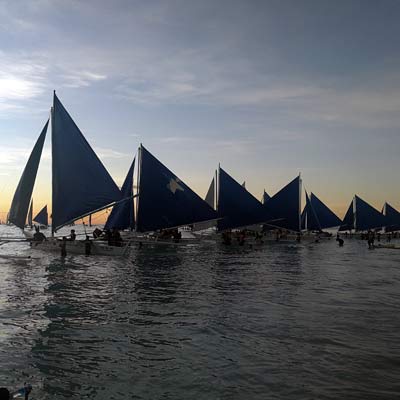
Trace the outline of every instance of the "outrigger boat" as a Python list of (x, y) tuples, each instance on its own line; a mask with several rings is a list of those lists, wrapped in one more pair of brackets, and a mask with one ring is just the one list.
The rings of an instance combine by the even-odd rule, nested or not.
[[(91, 147), (54, 92), (51, 114), (52, 154), (52, 222), (51, 229), (52, 237), (42, 241), (35, 241), (32, 248), (47, 251), (60, 251), (60, 240), (54, 234), (62, 227), (68, 225), (91, 214), (112, 206), (122, 200), (121, 192)], [(26, 238), (30, 240), (34, 239), (31, 232), (24, 231), (25, 223), (49, 122), (48, 119), (31, 153), (14, 195), (9, 214), (9, 221), (23, 230)], [(109, 255), (125, 255), (128, 249), (90, 241), (90, 254)], [(66, 251), (75, 254), (85, 254), (85, 241), (75, 240), (77, 241), (67, 241)], [(39, 218), (39, 222), (48, 216), (46, 207), (35, 218)]]
[[(114, 206), (105, 226), (106, 229), (125, 229), (134, 227), (134, 231), (128, 232), (123, 235), (127, 240), (141, 245), (145, 244), (178, 245), (198, 243), (201, 239), (189, 231), (185, 231), (185, 227), (192, 226), (197, 223), (201, 223), (217, 219), (217, 213), (187, 185), (147, 150), (144, 146), (140, 145), (138, 152), (138, 172), (137, 193), (133, 195), (132, 182), (133, 165), (125, 180), (122, 190), (123, 197), (130, 199), (125, 203), (120, 203)], [(136, 201), (136, 218), (135, 218), (133, 197)]]

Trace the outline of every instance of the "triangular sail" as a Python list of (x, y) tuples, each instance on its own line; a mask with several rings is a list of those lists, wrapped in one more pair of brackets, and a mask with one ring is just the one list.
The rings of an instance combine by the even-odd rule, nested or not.
[(339, 231), (345, 231), (352, 230), (355, 228), (354, 225), (354, 214), (353, 210), (354, 206), (353, 207), (354, 200), (352, 200), (342, 221), (340, 226)]
[(322, 229), (340, 226), (342, 221), (313, 193), (311, 193), (310, 198), (310, 202), (314, 211), (318, 219), (320, 225), (320, 229)]
[(366, 202), (356, 195), (353, 200), (348, 209), (339, 230), (341, 231), (354, 229), (357, 231), (363, 231), (371, 229), (377, 229), (381, 228), (386, 225), (386, 219), (384, 215)]
[(268, 194), (265, 190), (266, 189), (264, 189), (261, 201), (262, 204), (266, 204), (271, 197)]
[(24, 229), (30, 202), (36, 177), (39, 164), (46, 135), (49, 120), (47, 121), (32, 151), (14, 194), (9, 214), (8, 220), (19, 228)]
[(48, 216), (47, 205), (45, 205), (33, 219), (33, 221), (45, 226), (48, 226)]
[(221, 218), (218, 222), (218, 229), (223, 230), (263, 223), (269, 220), (270, 216), (259, 201), (248, 191), (221, 168), (219, 168), (219, 185), (217, 207), (218, 215)]
[(282, 228), (298, 232), (301, 230), (301, 178), (298, 176), (267, 201), (264, 206), (268, 211), (276, 220), (272, 225)]
[(133, 176), (135, 164), (135, 158), (134, 158), (123, 184), (121, 190), (121, 196), (123, 200), (115, 205), (114, 206), (110, 215), (107, 220), (105, 225), (105, 229), (126, 229), (130, 228), (132, 231), (135, 227), (134, 211), (133, 192)]
[(302, 224), (302, 229), (306, 229), (309, 231), (320, 231), (322, 230), (318, 215), (317, 214), (309, 197), (307, 192), (305, 192), (306, 196), (306, 205), (303, 211), (301, 216)]
[(364, 230), (381, 228), (386, 225), (386, 220), (384, 215), (366, 202), (356, 195), (354, 199), (355, 203), (355, 229), (358, 231), (364, 231)]
[(385, 231), (389, 232), (392, 231), (396, 231), (400, 230), (400, 212), (398, 211), (388, 203), (386, 202), (383, 208), (382, 214), (383, 213), (384, 214), (386, 218), (386, 222)]
[(214, 210), (215, 206), (215, 179), (213, 178), (210, 185), (205, 198), (206, 203), (210, 205)]
[(141, 145), (140, 150), (138, 197), (136, 229), (140, 232), (146, 232), (192, 224), (199, 222), (211, 220), (216, 218), (216, 212), (202, 199), (174, 174)]
[(53, 172), (52, 225), (53, 231), (82, 217), (111, 205), (116, 201), (120, 200), (120, 191), (103, 165), (55, 94), (54, 99), (52, 125), (52, 154)]
[(31, 202), (28, 214), (28, 225), (31, 229), (33, 226), (33, 200), (31, 200)]

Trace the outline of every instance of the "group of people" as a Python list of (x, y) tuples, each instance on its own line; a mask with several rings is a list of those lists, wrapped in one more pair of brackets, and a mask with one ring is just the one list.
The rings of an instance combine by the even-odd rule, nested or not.
[(114, 228), (112, 230), (108, 229), (107, 229), (103, 231), (98, 228), (97, 228), (93, 231), (93, 235), (94, 239), (102, 240), (107, 241), (108, 246), (114, 246), (121, 247), (123, 244), (123, 240), (118, 229)]
[(174, 239), (172, 240), (176, 243), (179, 243), (182, 238), (182, 233), (176, 228), (172, 228), (170, 229), (166, 229), (160, 230), (158, 234), (157, 235), (158, 239)]

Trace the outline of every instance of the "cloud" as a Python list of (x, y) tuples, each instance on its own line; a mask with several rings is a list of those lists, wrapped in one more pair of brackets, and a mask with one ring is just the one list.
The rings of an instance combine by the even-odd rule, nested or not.
[(88, 71), (81, 71), (79, 72), (72, 72), (74, 73), (64, 75), (63, 77), (65, 81), (64, 86), (67, 87), (74, 88), (87, 87), (91, 85), (92, 83), (102, 81), (108, 78), (106, 77), (108, 76)]
[(119, 159), (129, 157), (132, 155), (125, 153), (109, 148), (95, 147), (93, 149), (100, 159)]
[(34, 99), (43, 94), (46, 86), (45, 81), (46, 73), (47, 69), (44, 65), (28, 56), (20, 55), (10, 55), (0, 51), (0, 113), (4, 114), (11, 111), (20, 111), (26, 108), (28, 101)]

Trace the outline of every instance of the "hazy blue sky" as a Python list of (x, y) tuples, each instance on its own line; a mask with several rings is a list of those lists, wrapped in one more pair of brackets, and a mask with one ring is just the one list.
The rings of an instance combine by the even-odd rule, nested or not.
[[(399, 208), (400, 131), (400, 0), (364, 0), (164, 1), (90, 1), (0, 1), (0, 211), (7, 209), (28, 155), (48, 116), (53, 88), (119, 185), (122, 181), (140, 142), (200, 194), (204, 195), (218, 162), (239, 181), (246, 180), (248, 189), (259, 198), (264, 188), (272, 195), (301, 171), (306, 188), (313, 191), (336, 210), (343, 214), (355, 192), (379, 208), (386, 199)], [(48, 140), (35, 196), (43, 203), (49, 195), (50, 173)]]

